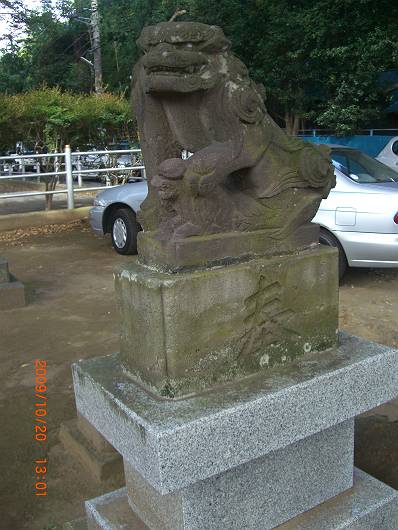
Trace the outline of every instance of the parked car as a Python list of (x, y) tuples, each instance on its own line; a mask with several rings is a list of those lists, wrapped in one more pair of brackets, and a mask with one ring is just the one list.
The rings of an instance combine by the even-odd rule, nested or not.
[(385, 164), (393, 169), (398, 172), (398, 136), (394, 136), (396, 137), (391, 138), (387, 144), (377, 156), (375, 159)]
[(136, 217), (136, 213), (140, 209), (140, 205), (147, 195), (147, 181), (141, 181), (139, 182), (129, 183), (119, 186), (112, 187), (99, 193), (94, 200), (94, 206), (90, 211), (90, 223), (93, 230), (97, 235), (111, 234), (112, 242), (113, 246), (118, 253), (123, 254), (135, 254), (137, 251), (137, 235), (141, 228), (137, 222)]
[[(320, 243), (338, 248), (340, 278), (348, 265), (355, 267), (398, 267), (398, 174), (388, 167), (355, 149), (343, 146), (331, 146), (336, 178), (336, 187), (332, 189), (328, 198), (322, 201), (314, 221), (320, 225)], [(137, 251), (136, 239), (140, 228), (135, 216), (147, 194), (147, 183), (143, 181), (109, 189), (98, 194), (90, 214), (91, 227), (98, 234), (111, 233), (114, 249), (121, 254), (131, 254)]]
[[(140, 155), (136, 153), (113, 153), (112, 150), (125, 150), (130, 149), (129, 144), (120, 143), (122, 144), (111, 144), (108, 153), (106, 148), (98, 148), (94, 146), (90, 146), (87, 154), (80, 155), (80, 166), (82, 170), (92, 170), (83, 174), (83, 180), (95, 179), (107, 184), (109, 180), (114, 184), (120, 184), (136, 178), (140, 176), (140, 170), (115, 171), (106, 173), (98, 172), (98, 169), (111, 168), (128, 168), (136, 165), (140, 165)], [(78, 180), (77, 171), (73, 179)], [(73, 160), (77, 166), (77, 159), (75, 156)], [(100, 155), (98, 151), (102, 152)]]
[(355, 149), (343, 146), (332, 146), (332, 161), (335, 168), (336, 186), (331, 191), (327, 199), (323, 200), (313, 221), (321, 226), (320, 241), (324, 244), (337, 247), (339, 251), (339, 267), (340, 277), (342, 277), (348, 264), (353, 267), (398, 267), (398, 174), (386, 165)]

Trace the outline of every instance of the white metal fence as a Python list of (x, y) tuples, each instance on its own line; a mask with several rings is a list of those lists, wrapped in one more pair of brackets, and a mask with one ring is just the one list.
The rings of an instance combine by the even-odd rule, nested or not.
[[(112, 180), (109, 176), (122, 175), (125, 181), (135, 173), (139, 171), (139, 175), (134, 175), (134, 179), (146, 179), (145, 168), (141, 161), (141, 149), (129, 149), (94, 151), (78, 151), (72, 152), (70, 146), (66, 145), (64, 152), (55, 153), (22, 155), (16, 154), (0, 157), (0, 180), (20, 179), (27, 180), (36, 179), (40, 181), (48, 179), (59, 179), (65, 177), (66, 189), (54, 189), (46, 191), (28, 191), (4, 193), (0, 193), (0, 200), (5, 199), (63, 194), (67, 194), (67, 209), (73, 209), (75, 204), (75, 193), (90, 192), (107, 188), (112, 185)], [(106, 185), (99, 186), (83, 187), (84, 176), (97, 177), (105, 174)], [(123, 154), (131, 164), (118, 163)], [(52, 166), (55, 171), (42, 171), (43, 167)], [(26, 171), (26, 168), (34, 167), (34, 171)], [(95, 162), (96, 158), (101, 161), (97, 165)], [(77, 187), (73, 184), (76, 177)], [(113, 185), (120, 185), (119, 181), (118, 181)], [(99, 167), (103, 164), (107, 167)]]

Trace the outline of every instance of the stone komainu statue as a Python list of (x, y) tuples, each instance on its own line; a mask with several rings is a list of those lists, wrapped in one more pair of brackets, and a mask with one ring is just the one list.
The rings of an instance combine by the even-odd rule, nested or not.
[[(144, 28), (138, 42), (145, 53), (135, 66), (133, 78), (133, 101), (148, 178), (148, 197), (143, 203), (140, 220), (145, 232), (149, 232), (157, 241), (172, 241), (200, 236), (233, 233), (264, 231), (264, 241), (282, 241), (296, 233), (314, 217), (322, 198), (326, 198), (335, 182), (328, 149), (288, 137), (269, 116), (264, 105), (264, 89), (250, 79), (246, 66), (230, 52), (230, 44), (219, 27), (190, 22), (167, 22)], [(317, 234), (312, 230), (310, 238), (315, 239)]]

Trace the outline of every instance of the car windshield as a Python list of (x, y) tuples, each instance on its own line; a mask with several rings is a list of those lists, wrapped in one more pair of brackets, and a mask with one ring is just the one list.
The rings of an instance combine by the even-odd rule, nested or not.
[(357, 183), (373, 183), (394, 182), (398, 182), (398, 173), (384, 164), (357, 150), (339, 150), (333, 149), (331, 154), (333, 165), (344, 174)]

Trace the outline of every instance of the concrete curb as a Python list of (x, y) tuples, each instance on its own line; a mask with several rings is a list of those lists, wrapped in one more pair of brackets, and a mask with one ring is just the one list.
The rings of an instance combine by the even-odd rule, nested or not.
[(82, 207), (69, 210), (68, 209), (44, 211), (16, 214), (4, 215), (0, 215), (0, 232), (46, 225), (67, 223), (78, 220), (88, 218), (89, 212), (91, 206), (86, 207)]

